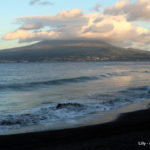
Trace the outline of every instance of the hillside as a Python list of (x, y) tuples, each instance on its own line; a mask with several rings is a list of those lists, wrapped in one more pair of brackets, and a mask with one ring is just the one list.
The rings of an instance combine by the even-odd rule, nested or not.
[(128, 49), (117, 47), (107, 43), (101, 41), (81, 40), (53, 40), (49, 41), (42, 41), (38, 43), (29, 46), (23, 47), (4, 50), (0, 51), (0, 62), (31, 62), (40, 61), (44, 62), (51, 61), (91, 61), (112, 60), (150, 60), (150, 52), (136, 49)]

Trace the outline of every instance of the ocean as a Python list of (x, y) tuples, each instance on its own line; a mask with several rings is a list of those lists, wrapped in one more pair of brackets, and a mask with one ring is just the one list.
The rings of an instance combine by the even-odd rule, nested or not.
[(115, 61), (113, 62), (109, 61), (107, 62), (69, 62), (29, 63), (0, 63), (0, 134), (5, 134), (25, 132), (31, 132), (49, 129), (64, 128), (72, 126), (79, 126), (83, 124), (87, 121), (89, 123), (91, 118), (98, 116), (100, 120), (100, 115), (96, 115), (112, 110), (141, 101), (143, 101), (150, 98), (150, 62), (146, 61), (124, 62)]

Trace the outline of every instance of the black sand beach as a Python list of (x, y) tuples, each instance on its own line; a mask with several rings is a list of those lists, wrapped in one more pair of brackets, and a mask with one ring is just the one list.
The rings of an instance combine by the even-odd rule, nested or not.
[(123, 114), (115, 121), (98, 125), (89, 126), (70, 129), (59, 130), (53, 131), (48, 131), (32, 133), (20, 134), (16, 135), (0, 136), (0, 150), (119, 150), (150, 149), (150, 109), (142, 110)]

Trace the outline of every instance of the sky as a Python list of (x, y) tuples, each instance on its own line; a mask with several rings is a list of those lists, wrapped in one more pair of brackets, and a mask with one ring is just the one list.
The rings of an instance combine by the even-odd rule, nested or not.
[(73, 1), (67, 0), (5, 0), (1, 1), (0, 14), (1, 23), (0, 42), (0, 50), (9, 48), (22, 46), (29, 45), (36, 42), (43, 40), (60, 39), (97, 39), (122, 47), (127, 47), (142, 49), (150, 51), (150, 0), (81, 0), (77, 0)]

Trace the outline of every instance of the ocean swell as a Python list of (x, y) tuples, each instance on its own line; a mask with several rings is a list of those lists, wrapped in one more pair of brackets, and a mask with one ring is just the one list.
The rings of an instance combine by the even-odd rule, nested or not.
[(53, 80), (43, 81), (21, 83), (4, 84), (0, 84), (0, 88), (1, 90), (5, 89), (20, 90), (25, 90), (29, 88), (30, 89), (35, 87), (35, 88), (43, 86), (56, 85), (61, 85), (65, 84), (74, 83), (86, 82), (94, 80), (102, 80), (108, 78), (110, 78), (116, 76), (123, 76), (127, 74), (126, 72), (119, 73), (113, 72), (112, 73), (108, 73), (95, 76), (83, 76), (71, 78), (57, 79)]

